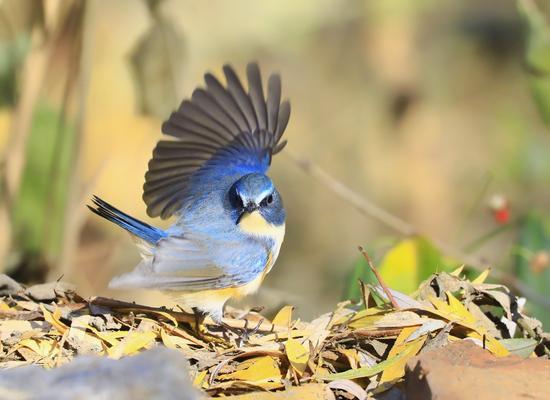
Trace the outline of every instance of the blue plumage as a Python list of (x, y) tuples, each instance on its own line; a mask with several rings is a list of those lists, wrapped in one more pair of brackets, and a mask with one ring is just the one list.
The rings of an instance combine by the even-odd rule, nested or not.
[(167, 233), (161, 229), (152, 226), (128, 215), (114, 207), (97, 196), (93, 196), (92, 201), (94, 203), (95, 207), (88, 206), (89, 209), (96, 214), (118, 225), (132, 234), (152, 245), (156, 243), (161, 239), (167, 236)]
[(288, 101), (281, 102), (281, 81), (277, 74), (269, 76), (265, 98), (258, 66), (253, 62), (247, 66), (248, 93), (231, 67), (223, 66), (227, 83), (225, 87), (211, 74), (205, 74), (206, 89), (195, 89), (190, 100), (185, 100), (162, 126), (162, 131), (174, 139), (159, 141), (154, 150), (145, 179), (143, 198), (150, 216), (166, 218), (176, 215), (177, 221), (165, 231), (151, 226), (125, 214), (95, 196), (92, 211), (122, 227), (146, 243), (141, 247), (143, 260), (132, 272), (113, 279), (111, 287), (138, 287), (172, 292), (180, 304), (207, 312), (217, 319), (221, 318), (223, 306), (227, 299), (248, 294), (256, 290), (275, 262), (284, 236), (285, 212), (280, 195), (267, 173), (273, 155), (281, 150), (287, 142), (281, 140), (290, 115), (290, 105)]

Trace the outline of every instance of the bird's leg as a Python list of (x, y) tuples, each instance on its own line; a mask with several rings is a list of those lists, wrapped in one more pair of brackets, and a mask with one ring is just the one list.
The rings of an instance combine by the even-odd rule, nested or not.
[(249, 322), (245, 320), (245, 326), (242, 328), (232, 326), (224, 322), (220, 322), (220, 326), (224, 328), (227, 331), (232, 333), (237, 336), (237, 338), (241, 340), (241, 342), (245, 342), (245, 343), (249, 341), (249, 336), (247, 328), (247, 322)]
[(265, 319), (260, 319), (259, 321), (253, 328), (249, 329), (249, 319), (244, 319), (245, 323), (243, 328), (240, 328), (228, 325), (228, 324), (222, 321), (220, 324), (223, 327), (228, 331), (234, 333), (242, 342), (246, 343), (250, 341), (250, 336), (256, 333), (259, 329), (264, 320)]
[[(257, 332), (264, 321), (264, 318), (260, 318), (260, 319), (256, 325), (255, 327), (250, 330), (249, 335), (257, 333)], [(246, 320), (247, 322), (249, 321), (247, 320)]]
[(249, 330), (249, 320), (244, 317), (244, 324), (243, 328), (236, 327), (228, 324), (222, 320), (224, 312), (222, 307), (222, 311), (217, 319), (214, 315), (211, 315), (215, 321), (222, 328), (228, 333), (232, 333), (243, 343), (249, 342), (250, 335), (256, 333), (260, 326), (263, 320), (262, 320), (251, 330)]

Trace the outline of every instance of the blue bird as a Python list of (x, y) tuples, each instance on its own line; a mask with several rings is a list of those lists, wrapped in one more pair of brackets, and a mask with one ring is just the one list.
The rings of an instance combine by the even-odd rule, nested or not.
[(219, 323), (223, 315), (223, 307), (227, 300), (256, 292), (276, 261), (285, 234), (285, 212), (281, 196), (267, 174), (273, 155), (282, 150), (287, 142), (281, 140), (290, 116), (289, 100), (281, 101), (281, 82), (279, 74), (272, 74), (267, 81), (267, 94), (265, 98), (259, 66), (251, 62), (247, 67), (248, 92), (244, 88), (232, 67), (225, 65), (223, 69), (227, 83), (225, 87), (210, 72), (204, 75), (206, 87), (196, 89), (189, 100), (184, 100), (179, 107), (162, 126), (162, 132), (174, 139), (159, 141), (154, 149), (145, 178), (143, 197), (149, 217), (176, 218), (175, 223), (166, 230), (159, 229), (126, 214), (94, 195), (91, 211), (125, 229), (136, 239), (143, 259), (133, 271), (114, 278), (108, 286), (114, 288), (144, 288), (168, 292), (181, 305), (209, 315)]

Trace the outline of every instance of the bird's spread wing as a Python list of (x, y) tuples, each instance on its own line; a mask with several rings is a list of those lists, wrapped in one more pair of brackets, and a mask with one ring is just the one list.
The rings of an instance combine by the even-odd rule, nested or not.
[(245, 90), (234, 70), (228, 64), (223, 68), (227, 84), (225, 88), (210, 72), (205, 75), (206, 89), (199, 88), (194, 91), (190, 100), (184, 100), (180, 106), (162, 126), (163, 133), (172, 136), (178, 140), (161, 140), (154, 150), (145, 179), (143, 198), (146, 204), (149, 216), (167, 218), (182, 208), (185, 199), (191, 189), (200, 191), (201, 182), (208, 182), (222, 174), (229, 174), (257, 172), (264, 173), (270, 165), (272, 155), (282, 150), (286, 142), (280, 140), (290, 117), (290, 103), (286, 100), (281, 103), (281, 81), (278, 74), (272, 74), (267, 81), (267, 97), (265, 97), (259, 67), (255, 62), (247, 66), (248, 91)]
[[(185, 237), (168, 237), (159, 241), (152, 258), (141, 263), (132, 272), (117, 277), (111, 281), (110, 287), (124, 288), (144, 288), (173, 291), (193, 291), (238, 286), (242, 285), (252, 280), (262, 271), (266, 264), (266, 259), (258, 248), (246, 249), (243, 257), (243, 245), (236, 243), (233, 247), (230, 242), (213, 248), (207, 248), (200, 239)], [(251, 258), (250, 254), (257, 254)]]

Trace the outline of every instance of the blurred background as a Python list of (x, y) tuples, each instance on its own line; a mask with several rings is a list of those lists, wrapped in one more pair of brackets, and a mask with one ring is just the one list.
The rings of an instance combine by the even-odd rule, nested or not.
[(291, 99), (293, 111), (287, 132), (288, 148), (274, 159), (271, 174), (283, 196), (288, 213), (287, 234), (279, 260), (257, 296), (245, 299), (239, 307), (265, 305), (268, 313), (287, 303), (296, 305), (298, 315), (307, 318), (332, 310), (339, 300), (358, 297), (357, 279), (371, 279), (356, 247), (364, 244), (391, 287), (411, 293), (430, 273), (466, 264), (473, 277), (490, 265), (493, 277), (528, 298), (529, 310), (550, 325), (550, 32), (548, 1), (480, 0), (463, 1), (421, 0), (325, 0), (279, 1), (95, 0), (0, 0), (0, 270), (25, 283), (61, 279), (77, 284), (81, 296), (108, 295), (154, 305), (166, 304), (167, 299), (154, 292), (112, 293), (105, 287), (113, 276), (132, 269), (140, 259), (129, 235), (93, 215), (84, 207), (94, 193), (133, 216), (163, 227), (171, 222), (148, 219), (141, 197), (144, 175), (163, 120), (199, 85), (206, 70), (221, 76), (221, 66), (228, 61), (240, 72), (249, 60), (258, 60), (264, 73), (279, 71), (283, 80), (283, 95)]

